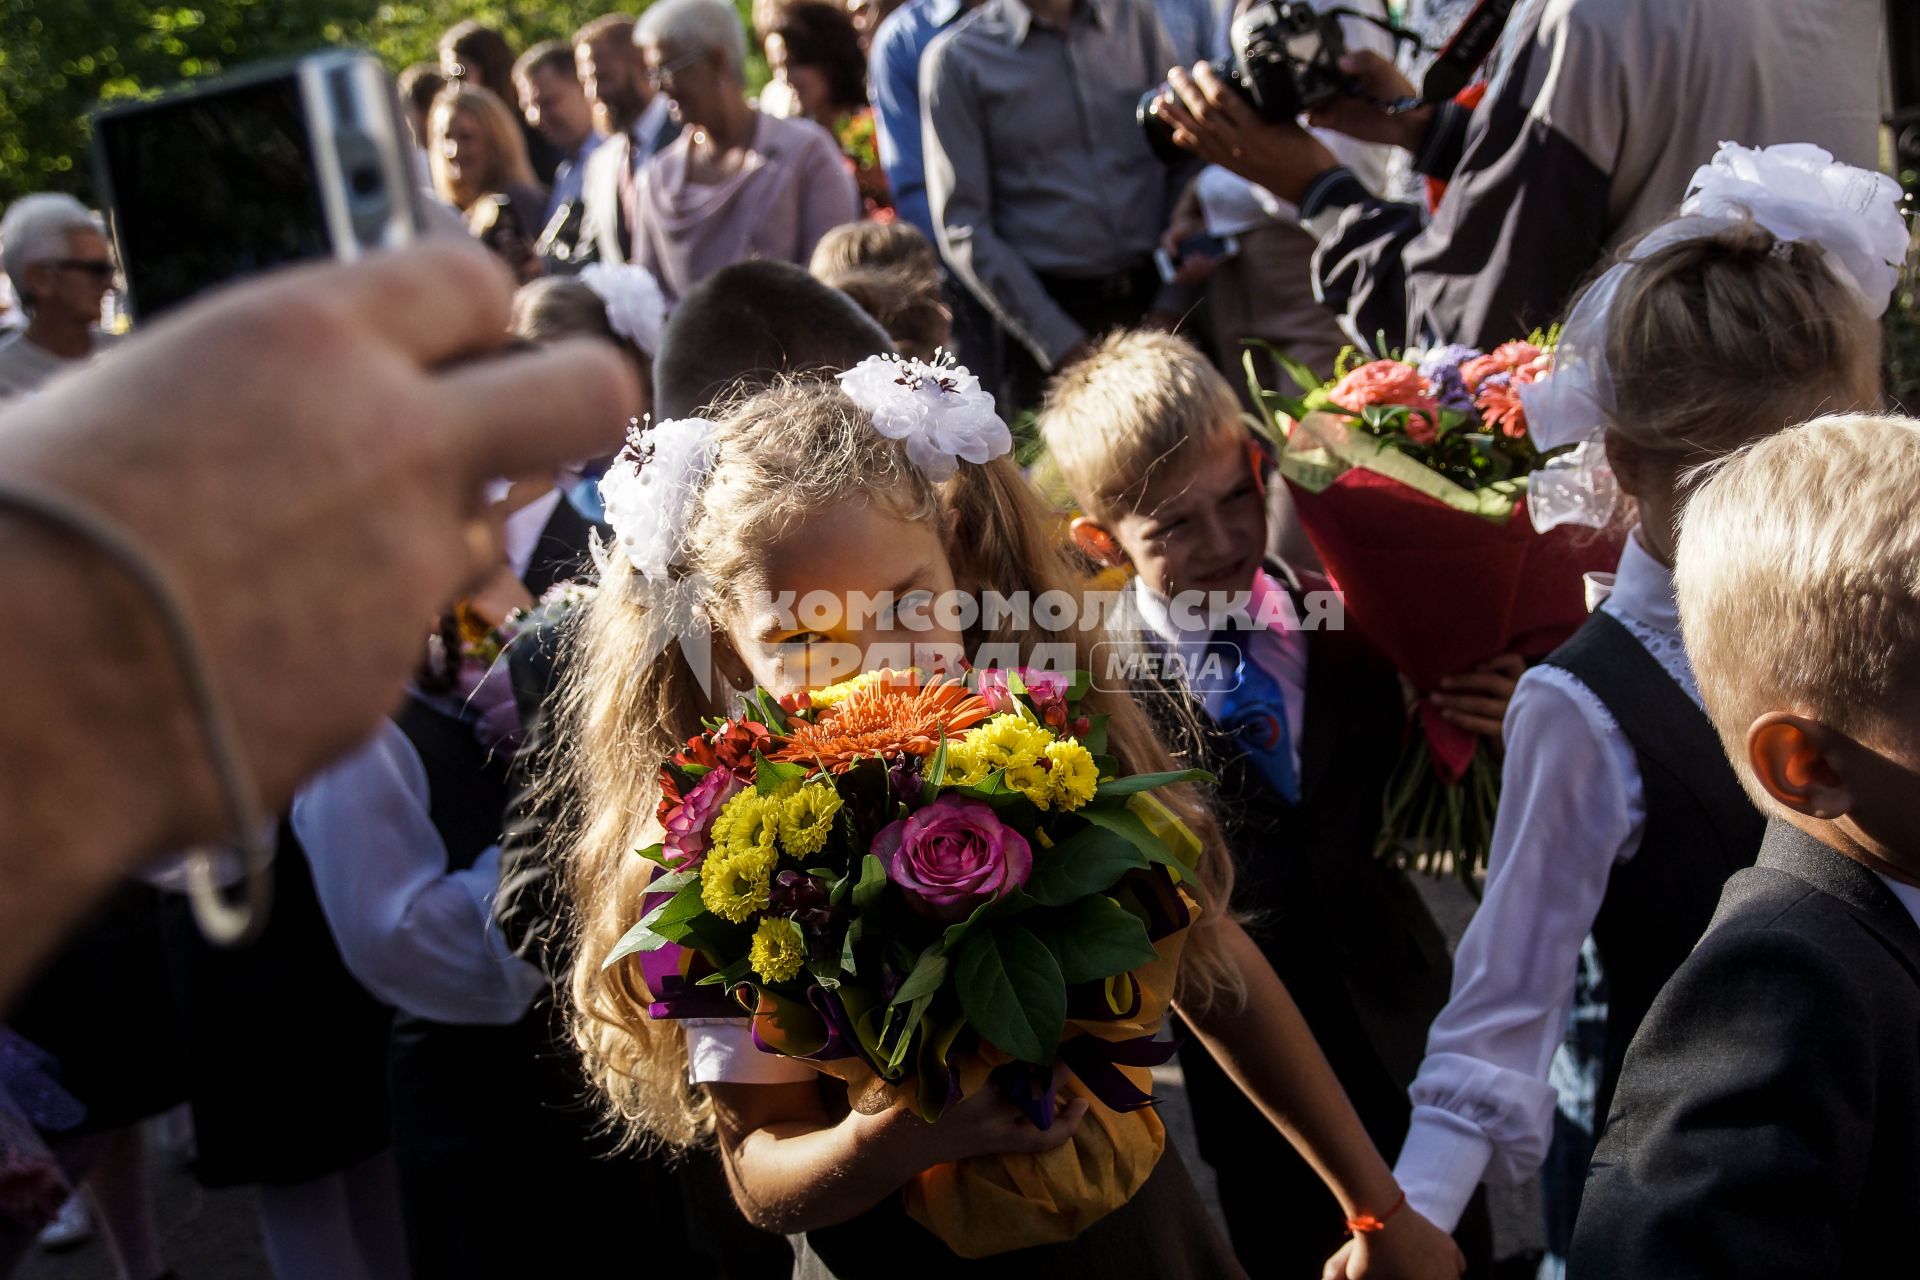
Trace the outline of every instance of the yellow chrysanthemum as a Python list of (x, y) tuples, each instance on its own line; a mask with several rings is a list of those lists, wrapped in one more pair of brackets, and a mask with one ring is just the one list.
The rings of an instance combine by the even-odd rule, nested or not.
[(1043, 810), (1049, 808), (1052, 800), (1052, 786), (1048, 768), (1041, 760), (1033, 763), (1009, 766), (1003, 773), (1003, 780), (1008, 788), (1019, 793)]
[(1037, 762), (1053, 738), (1045, 728), (1019, 715), (1002, 713), (968, 733), (967, 739), (976, 743), (983, 760), (999, 768), (1026, 766)]
[(770, 982), (785, 982), (795, 977), (804, 966), (806, 955), (804, 934), (795, 922), (787, 918), (769, 917), (760, 922), (751, 941), (749, 956), (750, 967), (764, 980)]
[(826, 785), (800, 786), (782, 802), (779, 823), (779, 837), (782, 848), (788, 855), (797, 859), (806, 858), (820, 851), (829, 837), (835, 817), (842, 806), (842, 800), (833, 787)]
[(955, 786), (973, 786), (983, 782), (992, 770), (981, 758), (979, 751), (965, 740), (949, 743), (945, 763), (944, 785)]
[(1065, 812), (1084, 806), (1092, 800), (1099, 780), (1098, 767), (1092, 755), (1084, 746), (1074, 739), (1062, 739), (1047, 745), (1044, 754), (1047, 761), (1052, 803)]
[(703, 904), (713, 914), (734, 923), (742, 923), (756, 911), (765, 909), (769, 905), (771, 877), (778, 855), (771, 849), (761, 850), (756, 847), (740, 852), (715, 849), (701, 866), (701, 896)]
[(749, 790), (740, 793), (727, 802), (717, 819), (712, 834), (713, 847), (735, 855), (753, 852), (771, 854), (775, 851), (782, 805), (776, 800)]
[(853, 695), (884, 680), (893, 679), (898, 673), (884, 669), (860, 673), (843, 681), (810, 691), (808, 697), (811, 706), (815, 708), (835, 707)]

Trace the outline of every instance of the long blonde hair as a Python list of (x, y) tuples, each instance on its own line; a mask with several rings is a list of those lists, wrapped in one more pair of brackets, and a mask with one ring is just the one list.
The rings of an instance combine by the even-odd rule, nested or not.
[[(438, 94), (430, 111), (428, 157), (435, 193), (464, 212), (483, 196), (500, 193), (513, 184), (533, 185), (535, 180), (525, 140), (512, 109), (495, 94), (481, 87), (455, 84)], [(456, 182), (450, 172), (444, 146), (454, 113), (465, 113), (478, 122), (488, 136), (492, 157), (491, 172), (482, 179), (466, 178)]]
[[(616, 554), (602, 570), (601, 589), (572, 634), (547, 781), (564, 814), (555, 837), (563, 849), (577, 932), (571, 984), (573, 1034), (612, 1113), (635, 1141), (680, 1147), (698, 1144), (710, 1131), (711, 1112), (703, 1093), (689, 1086), (685, 1045), (679, 1027), (648, 1018), (648, 997), (632, 962), (602, 972), (601, 960), (638, 917), (651, 866), (632, 852), (654, 841), (658, 766), (700, 728), (700, 717), (717, 713), (679, 650), (655, 629), (669, 624), (639, 602), (641, 578)], [(706, 584), (703, 608), (716, 621), (736, 610), (768, 546), (801, 521), (856, 497), (907, 520), (939, 521), (980, 592), (1079, 594), (1084, 589), (1044, 508), (1011, 460), (961, 467), (954, 479), (936, 484), (910, 463), (902, 446), (875, 431), (868, 416), (832, 383), (787, 383), (740, 403), (720, 422), (717, 457), (688, 531), (688, 579)], [(1171, 768), (1170, 757), (1130, 694), (1098, 691), (1088, 695), (1088, 711), (1108, 714), (1110, 748), (1129, 772)], [(1234, 869), (1213, 818), (1194, 789), (1180, 786), (1160, 793), (1206, 844), (1199, 876), (1205, 922), (1225, 913)], [(1191, 1003), (1243, 997), (1242, 978), (1226, 961), (1214, 930), (1196, 927), (1186, 953), (1181, 997)], [(998, 644), (1030, 654), (1036, 638), (1001, 621), (994, 632), (967, 635), (969, 645)], [(1085, 667), (1099, 631), (1074, 631), (1048, 637), (1049, 644), (1072, 643)]]

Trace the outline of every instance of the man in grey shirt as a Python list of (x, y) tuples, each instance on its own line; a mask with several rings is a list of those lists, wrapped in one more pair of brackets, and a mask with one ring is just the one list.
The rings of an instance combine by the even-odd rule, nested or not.
[(1143, 322), (1151, 312), (1174, 313), (1185, 298), (1160, 284), (1152, 258), (1187, 170), (1170, 171), (1153, 156), (1134, 120), (1141, 93), (1160, 83), (1175, 58), (1163, 28), (1146, 0), (988, 0), (933, 40), (920, 68), (927, 192), (941, 249), (952, 269), (1037, 362), (1015, 394), (1025, 403), (1037, 398), (1039, 374), (1071, 362), (1104, 329)]
[(0, 225), (0, 248), (6, 272), (29, 320), (25, 328), (0, 339), (0, 402), (33, 391), (52, 374), (85, 362), (110, 339), (97, 331), (104, 296), (112, 285), (115, 270), (110, 248), (94, 215), (70, 195), (40, 194), (22, 197), (10, 207)]

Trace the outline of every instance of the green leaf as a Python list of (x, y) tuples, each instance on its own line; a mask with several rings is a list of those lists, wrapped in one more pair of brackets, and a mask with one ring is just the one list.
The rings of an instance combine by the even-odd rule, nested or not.
[(808, 776), (807, 766), (796, 763), (771, 761), (756, 750), (755, 755), (755, 783), (756, 793), (763, 796), (771, 794), (787, 782), (802, 781)]
[(699, 869), (695, 868), (667, 873), (655, 878), (647, 884), (645, 891), (648, 896), (662, 893), (677, 895), (690, 884), (697, 885), (700, 879)]
[(1141, 920), (1107, 896), (1091, 896), (1076, 903), (1067, 914), (1056, 917), (1039, 935), (1056, 959), (1067, 985), (1118, 975), (1155, 961), (1158, 955)]
[(724, 967), (702, 977), (696, 982), (695, 986), (722, 986), (729, 989), (736, 984), (746, 980), (751, 970), (749, 957), (743, 956)]
[[(640, 922), (652, 929), (661, 929), (666, 925), (678, 925), (708, 911), (706, 903), (701, 901), (701, 873), (697, 871), (677, 871), (659, 882), (672, 881), (683, 875), (688, 878), (674, 886), (674, 895), (642, 917)], [(664, 890), (654, 890), (649, 887), (649, 892), (664, 892)]]
[(914, 966), (890, 1002), (894, 1006), (910, 1003), (924, 996), (931, 996), (945, 982), (950, 963), (943, 953), (943, 944), (937, 943), (930, 946), (920, 954)]
[(777, 733), (785, 733), (788, 727), (788, 717), (775, 698), (766, 689), (756, 687), (752, 699), (753, 707), (757, 710), (762, 721)]
[(1097, 799), (1128, 796), (1141, 792), (1182, 783), (1213, 783), (1215, 777), (1204, 769), (1183, 770), (1131, 775), (1099, 783), (1096, 793)]
[(1017, 889), (980, 905), (964, 920), (949, 926), (944, 932), (941, 944), (943, 951), (950, 954), (968, 933), (990, 921), (1010, 917), (1031, 909), (1035, 904), (1034, 900), (1022, 891)]
[(848, 976), (856, 976), (858, 971), (856, 966), (855, 949), (863, 931), (864, 920), (855, 919), (849, 926), (843, 940), (841, 955), (841, 971)]
[(1035, 850), (1034, 867), (1024, 890), (1035, 902), (1045, 906), (1064, 906), (1108, 888), (1129, 871), (1147, 867), (1150, 861), (1125, 838), (1102, 826), (1091, 825), (1049, 850)]
[(1023, 926), (1011, 924), (969, 935), (956, 958), (956, 987), (960, 1005), (974, 1029), (994, 1046), (1020, 1060), (1041, 1066), (1053, 1060), (1066, 1022), (1066, 992), (1061, 970), (1051, 951)]
[(945, 778), (948, 749), (948, 740), (943, 736), (923, 775), (923, 781), (921, 789), (921, 804), (931, 804), (937, 797), (939, 789)]
[(667, 865), (666, 857), (663, 843), (656, 843), (645, 848), (634, 850), (635, 855), (663, 867)]
[(642, 921), (630, 928), (603, 960), (602, 968), (603, 972), (624, 959), (634, 954), (655, 951), (666, 945), (670, 940), (654, 931)]
[(1107, 753), (1109, 716), (1104, 714), (1089, 717), (1089, 727), (1087, 733), (1080, 736), (1081, 745), (1097, 758)]
[(878, 901), (887, 883), (885, 867), (876, 855), (869, 853), (862, 860), (859, 878), (852, 891), (853, 907), (858, 914), (871, 910)]

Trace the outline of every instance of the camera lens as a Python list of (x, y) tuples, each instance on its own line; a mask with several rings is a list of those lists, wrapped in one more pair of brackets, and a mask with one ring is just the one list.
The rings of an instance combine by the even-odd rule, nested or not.
[(375, 195), (380, 191), (381, 179), (378, 169), (370, 166), (359, 166), (351, 172), (349, 180), (353, 196), (364, 198)]

